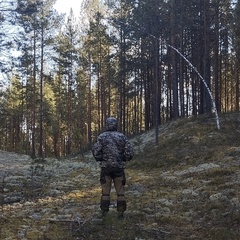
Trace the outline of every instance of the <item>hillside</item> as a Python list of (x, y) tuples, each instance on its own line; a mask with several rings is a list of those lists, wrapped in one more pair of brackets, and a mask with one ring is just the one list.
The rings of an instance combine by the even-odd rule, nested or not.
[(128, 209), (123, 221), (118, 220), (116, 216), (115, 194), (112, 190), (111, 210), (104, 222), (98, 218), (100, 191), (99, 180), (99, 168), (90, 153), (66, 160), (47, 159), (43, 162), (34, 162), (27, 156), (4, 152), (0, 152), (0, 239), (12, 240), (19, 239), (44, 240), (101, 239), (122, 239), (137, 240), (164, 239), (168, 240), (185, 239), (240, 239), (240, 195), (239, 191), (240, 179), (240, 139), (239, 134), (240, 114), (228, 114), (220, 116), (221, 129), (217, 130), (214, 117), (203, 116), (196, 118), (181, 119), (162, 125), (159, 129), (159, 146), (154, 146), (154, 131), (149, 131), (131, 140), (134, 145), (136, 155), (132, 161), (128, 163), (126, 170), (127, 181), (126, 192)]

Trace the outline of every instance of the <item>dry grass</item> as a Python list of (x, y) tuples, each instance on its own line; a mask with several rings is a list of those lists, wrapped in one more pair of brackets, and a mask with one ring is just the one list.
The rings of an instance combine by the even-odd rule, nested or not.
[[(240, 234), (239, 230), (240, 222), (239, 214), (240, 152), (239, 124), (240, 114), (226, 114), (221, 117), (221, 129), (217, 131), (214, 118), (203, 116), (198, 118), (182, 119), (165, 125), (160, 128), (159, 145), (155, 147), (152, 142), (146, 143), (138, 136), (134, 141), (139, 152), (128, 165), (126, 170), (127, 180), (126, 193), (128, 208), (125, 221), (119, 221), (116, 216), (116, 210), (114, 206), (104, 221), (98, 221), (95, 216), (99, 208), (98, 204), (100, 195), (98, 177), (75, 180), (79, 173), (74, 171), (68, 177), (67, 181), (73, 181), (75, 185), (69, 188), (64, 196), (53, 198), (45, 201), (40, 199), (33, 204), (11, 209), (2, 209), (3, 215), (8, 217), (1, 217), (0, 239), (19, 239), (19, 229), (23, 229), (23, 225), (31, 227), (25, 231), (25, 238), (34, 240), (40, 239), (45, 240), (72, 239), (122, 239), (126, 240), (149, 239), (214, 239), (218, 240), (239, 239)], [(79, 211), (81, 218), (81, 222), (59, 221), (49, 223), (49, 217), (61, 215), (63, 209), (68, 209), (70, 215)], [(28, 211), (27, 208), (32, 208), (36, 214), (41, 213), (41, 218), (37, 221), (23, 213)], [(82, 175), (91, 176), (91, 170), (83, 169)], [(208, 163), (210, 167), (203, 170), (198, 166), (202, 166)], [(112, 192), (112, 201), (116, 201), (116, 196)], [(150, 141), (153, 137), (152, 133), (148, 136)], [(22, 213), (16, 217), (16, 212)]]

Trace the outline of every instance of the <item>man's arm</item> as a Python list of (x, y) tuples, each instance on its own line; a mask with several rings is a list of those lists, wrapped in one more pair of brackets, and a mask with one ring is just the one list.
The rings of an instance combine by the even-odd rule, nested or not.
[(128, 140), (126, 140), (124, 151), (124, 161), (129, 161), (133, 158), (134, 154), (134, 150), (132, 146)]
[(102, 151), (102, 147), (99, 141), (99, 140), (93, 145), (92, 152), (92, 153), (96, 161), (102, 161), (103, 159)]

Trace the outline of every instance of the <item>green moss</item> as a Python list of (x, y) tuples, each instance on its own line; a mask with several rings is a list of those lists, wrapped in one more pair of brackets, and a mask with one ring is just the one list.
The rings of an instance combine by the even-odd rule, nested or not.
[(215, 227), (211, 229), (209, 234), (208, 237), (209, 239), (214, 240), (234, 240), (238, 239), (239, 235), (235, 234), (231, 229), (227, 228), (221, 228)]
[[(98, 210), (101, 191), (98, 177), (92, 175), (92, 170), (88, 168), (73, 170), (69, 175), (64, 177), (56, 176), (59, 181), (69, 183), (62, 186), (65, 194), (48, 200), (48, 188), (54, 179), (47, 179), (40, 196), (34, 191), (34, 186), (24, 181), (24, 186), (28, 187), (22, 192), (38, 203), (22, 207), (2, 208), (1, 214), (7, 217), (1, 223), (1, 238), (11, 237), (16, 238), (17, 234), (22, 231), (25, 225), (31, 227), (24, 232), (25, 238), (47, 240), (64, 239), (73, 240), (77, 238), (82, 239), (170, 239), (220, 239), (237, 239), (239, 231), (239, 216), (236, 207), (239, 203), (239, 167), (238, 163), (240, 154), (238, 147), (240, 146), (240, 139), (236, 131), (239, 124), (238, 115), (225, 115), (221, 122), (221, 130), (216, 129), (214, 117), (203, 116), (196, 118), (182, 119), (163, 125), (159, 134), (159, 145), (157, 146), (151, 143), (141, 150), (142, 141), (140, 137), (135, 140), (136, 148), (142, 152), (137, 154), (132, 161), (127, 163), (126, 173), (127, 179), (126, 193), (127, 205), (126, 219), (120, 222), (117, 218), (116, 208), (111, 209), (105, 221), (95, 221), (95, 215)], [(67, 209), (69, 218), (77, 212), (80, 216), (82, 221), (79, 225), (70, 221), (49, 223), (49, 219), (60, 215)], [(217, 163), (220, 167), (197, 172), (187, 172), (189, 168), (198, 166), (204, 163)], [(32, 174), (40, 174), (45, 171), (45, 162), (37, 162), (32, 169)], [(30, 210), (41, 215), (42, 220), (37, 222), (30, 218), (29, 214)], [(114, 191), (111, 195), (112, 202), (116, 202), (116, 195)], [(180, 175), (176, 173), (186, 170), (186, 174)], [(223, 197), (218, 199), (213, 199), (215, 194)], [(20, 189), (12, 187), (11, 192)], [(135, 185), (133, 192), (129, 191)], [(42, 200), (36, 201), (41, 196)], [(161, 200), (166, 200), (169, 205)], [(235, 198), (235, 203), (231, 202)]]

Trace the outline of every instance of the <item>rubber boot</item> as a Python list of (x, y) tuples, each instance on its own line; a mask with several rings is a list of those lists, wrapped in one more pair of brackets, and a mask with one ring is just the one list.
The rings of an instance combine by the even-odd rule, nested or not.
[(124, 213), (126, 210), (126, 201), (124, 200), (122, 201), (117, 201), (117, 205), (118, 217), (119, 221), (120, 220), (124, 219)]
[(101, 210), (102, 217), (105, 217), (109, 211), (110, 200), (101, 200), (100, 206)]

